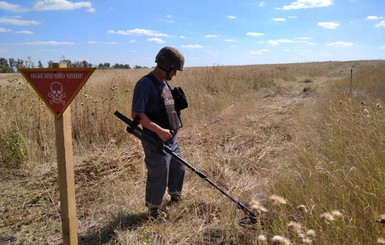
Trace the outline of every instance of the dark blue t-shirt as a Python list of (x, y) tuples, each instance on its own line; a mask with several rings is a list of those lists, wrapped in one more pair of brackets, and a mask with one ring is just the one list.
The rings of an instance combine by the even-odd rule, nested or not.
[[(147, 76), (142, 77), (137, 83), (135, 87), (134, 92), (132, 103), (132, 111), (138, 112), (149, 113), (159, 113), (163, 108), (163, 102), (160, 96), (159, 97), (160, 91), (164, 89), (165, 84), (157, 80), (156, 87), (154, 82)], [(149, 76), (153, 76), (151, 73)]]
[[(149, 76), (153, 76), (151, 73), (147, 76), (145, 76), (138, 81), (135, 87), (132, 102), (132, 111), (137, 112), (142, 112), (147, 115), (160, 113), (164, 108), (164, 104), (163, 100), (160, 95), (160, 91), (166, 88), (164, 83), (156, 79), (155, 83)], [(172, 138), (167, 142), (167, 145), (171, 144), (171, 145), (176, 143), (176, 137), (177, 131), (175, 131)], [(157, 135), (153, 132), (151, 132), (152, 135), (157, 137)]]

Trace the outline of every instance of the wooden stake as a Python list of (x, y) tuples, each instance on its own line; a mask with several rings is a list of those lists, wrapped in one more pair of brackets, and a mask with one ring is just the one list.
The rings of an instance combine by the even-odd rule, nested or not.
[[(63, 244), (66, 245), (77, 245), (78, 243), (76, 208), (75, 193), (74, 167), (73, 158), (72, 138), (71, 115), (71, 110), (69, 105), (66, 110), (59, 119), (55, 120), (56, 139), (57, 157), (58, 165), (59, 185), (60, 193), (61, 215), (62, 224)], [(66, 68), (68, 65), (60, 63), (61, 68)]]
[(351, 69), (350, 83), (350, 96), (352, 93), (352, 84), (353, 80), (352, 82), (353, 76), (353, 69)]

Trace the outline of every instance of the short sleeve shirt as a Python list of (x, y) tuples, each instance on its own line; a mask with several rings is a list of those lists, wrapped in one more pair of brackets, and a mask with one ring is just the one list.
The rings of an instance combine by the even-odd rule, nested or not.
[[(159, 95), (160, 91), (165, 87), (165, 84), (157, 80), (157, 87), (154, 83), (149, 77), (145, 76), (138, 81), (135, 87), (134, 92), (132, 103), (132, 111), (138, 112), (149, 113), (156, 113), (162, 110), (162, 106), (163, 101)], [(152, 76), (152, 74), (149, 75)]]
[[(132, 111), (137, 112), (142, 112), (146, 114), (154, 114), (162, 110), (164, 106), (162, 98), (159, 96), (160, 90), (167, 88), (164, 83), (158, 80), (156, 86), (154, 86), (154, 82), (147, 76), (145, 76), (139, 80), (134, 88), (134, 92), (132, 102)], [(172, 138), (165, 143), (170, 146), (176, 144), (177, 136), (177, 131), (175, 131)], [(149, 76), (154, 76), (150, 73)], [(157, 134), (153, 133), (154, 137)]]

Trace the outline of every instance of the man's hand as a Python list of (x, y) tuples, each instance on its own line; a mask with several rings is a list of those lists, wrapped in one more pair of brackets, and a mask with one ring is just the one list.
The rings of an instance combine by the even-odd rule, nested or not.
[(170, 139), (171, 139), (172, 135), (171, 136), (170, 130), (161, 128), (157, 133), (157, 134), (162, 141), (165, 142)]
[(134, 118), (138, 115), (140, 116), (141, 120), (140, 119), (140, 124), (144, 127), (156, 133), (160, 139), (164, 142), (165, 142), (173, 137), (169, 129), (165, 129), (153, 122), (147, 117), (145, 113), (141, 112), (136, 112), (132, 111), (131, 115), (133, 119)]

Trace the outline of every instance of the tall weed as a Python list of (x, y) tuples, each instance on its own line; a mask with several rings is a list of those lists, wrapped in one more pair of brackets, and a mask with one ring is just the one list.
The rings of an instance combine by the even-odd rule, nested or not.
[(18, 168), (26, 165), (28, 159), (28, 155), (26, 145), (21, 131), (15, 122), (12, 122), (10, 131), (5, 134), (0, 136), (0, 161), (1, 165), (7, 168)]
[[(308, 105), (307, 110), (299, 117), (302, 122), (300, 131), (303, 142), (296, 148), (297, 158), (293, 160), (290, 172), (282, 173), (281, 177), (274, 183), (274, 191), (288, 198), (294, 207), (304, 205), (309, 208), (310, 212), (304, 216), (287, 213), (275, 218), (280, 219), (285, 216), (285, 222), (296, 221), (316, 230), (319, 235), (316, 240), (317, 244), (375, 244), (377, 239), (384, 236), (384, 230), (376, 220), (378, 216), (385, 212), (385, 197), (383, 191), (385, 184), (385, 152), (383, 147), (385, 143), (383, 135), (385, 131), (385, 110), (383, 110), (384, 96), (379, 96), (378, 89), (384, 86), (383, 79), (384, 71), (383, 64), (376, 66), (358, 66), (356, 80), (352, 95), (349, 94), (349, 79), (336, 81), (334, 86), (320, 99), (316, 105)], [(285, 229), (281, 227), (276, 229)]]

